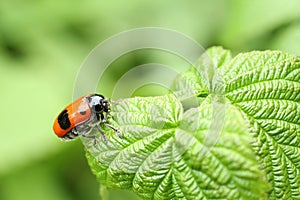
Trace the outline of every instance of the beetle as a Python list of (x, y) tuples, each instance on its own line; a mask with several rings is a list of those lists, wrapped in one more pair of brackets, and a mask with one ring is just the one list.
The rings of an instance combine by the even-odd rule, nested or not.
[(99, 94), (88, 94), (79, 98), (67, 106), (56, 118), (53, 125), (53, 129), (55, 134), (60, 138), (65, 141), (73, 140), (79, 136), (81, 136), (94, 139), (94, 146), (97, 142), (96, 135), (88, 135), (95, 127), (101, 134), (104, 142), (107, 142), (106, 135), (105, 137), (104, 131), (99, 128), (99, 124), (102, 124), (116, 132), (120, 138), (122, 137), (121, 132), (116, 128), (108, 123), (107, 119), (110, 112), (110, 100)]

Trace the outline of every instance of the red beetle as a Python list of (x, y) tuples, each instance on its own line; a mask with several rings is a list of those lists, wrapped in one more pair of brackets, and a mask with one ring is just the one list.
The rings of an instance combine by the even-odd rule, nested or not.
[(53, 129), (56, 135), (62, 139), (67, 141), (74, 139), (82, 134), (83, 137), (92, 138), (94, 139), (94, 145), (97, 141), (96, 135), (87, 135), (95, 128), (100, 132), (105, 142), (107, 141), (106, 137), (104, 133), (98, 126), (99, 124), (103, 124), (117, 132), (120, 138), (121, 136), (120, 131), (111, 125), (106, 121), (107, 117), (110, 112), (110, 101), (102, 95), (98, 94), (89, 94), (79, 98), (72, 103), (67, 106), (57, 117), (54, 122)]

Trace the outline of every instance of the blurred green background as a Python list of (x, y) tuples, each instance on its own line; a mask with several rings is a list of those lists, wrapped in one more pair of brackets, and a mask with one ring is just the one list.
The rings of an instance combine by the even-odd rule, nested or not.
[[(206, 48), (215, 45), (221, 45), (230, 49), (235, 53), (242, 51), (273, 49), (277, 49), (300, 55), (300, 1), (296, 0), (285, 1), (263, 0), (246, 1), (232, 0), (225, 1), (219, 0), (204, 1), (192, 0), (183, 2), (178, 0), (152, 1), (148, 0), (142, 1), (134, 0), (130, 1), (68, 0), (63, 1), (53, 0), (0, 0), (0, 7), (0, 108), (1, 112), (0, 121), (0, 200), (7, 200), (74, 200), (99, 199), (99, 187), (97, 181), (91, 173), (84, 156), (84, 151), (80, 140), (67, 143), (62, 142), (52, 133), (52, 123), (58, 112), (72, 100), (73, 85), (80, 66), (90, 51), (100, 42), (117, 33), (133, 28), (151, 26), (173, 29), (183, 33), (193, 38)], [(112, 88), (116, 81), (124, 72), (137, 65), (149, 62), (166, 62), (171, 65), (178, 63), (174, 57), (158, 58), (151, 59), (142, 53), (134, 53), (123, 57), (114, 63), (114, 67), (106, 72), (105, 84), (101, 86), (101, 93), (110, 97)], [(109, 199), (138, 199), (135, 195), (127, 191), (111, 191)], [(151, 95), (151, 89), (155, 91), (155, 87), (151, 88), (145, 87)]]

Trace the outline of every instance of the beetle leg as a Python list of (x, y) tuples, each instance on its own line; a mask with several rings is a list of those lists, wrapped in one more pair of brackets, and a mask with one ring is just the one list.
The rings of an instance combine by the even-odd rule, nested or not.
[(107, 139), (104, 133), (98, 126), (97, 124), (96, 126), (95, 126), (98, 131), (100, 132), (104, 142), (107, 143)]
[(122, 133), (116, 128), (110, 124), (104, 119), (103, 121), (102, 119), (102, 124), (103, 124), (107, 127), (115, 131), (119, 137), (120, 138), (122, 139)]
[(86, 138), (90, 138), (93, 139), (94, 143), (93, 141), (95, 147), (98, 141), (96, 135), (92, 135), (82, 134), (82, 136)]
[(108, 123), (106, 120), (107, 119), (110, 112), (110, 110), (107, 110), (109, 111), (105, 113), (105, 116), (102, 112), (100, 115), (102, 125), (103, 124), (107, 127), (115, 131), (119, 137), (120, 138), (122, 139), (122, 133), (116, 128)]

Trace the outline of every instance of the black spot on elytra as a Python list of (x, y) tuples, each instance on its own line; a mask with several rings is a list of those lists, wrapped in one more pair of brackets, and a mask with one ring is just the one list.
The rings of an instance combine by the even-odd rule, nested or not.
[(84, 110), (82, 111), (80, 111), (81, 116), (82, 115), (85, 115), (86, 113), (86, 111)]
[(58, 122), (61, 128), (65, 130), (69, 128), (71, 125), (70, 121), (68, 117), (68, 112), (69, 111), (66, 110), (62, 111), (58, 117)]

